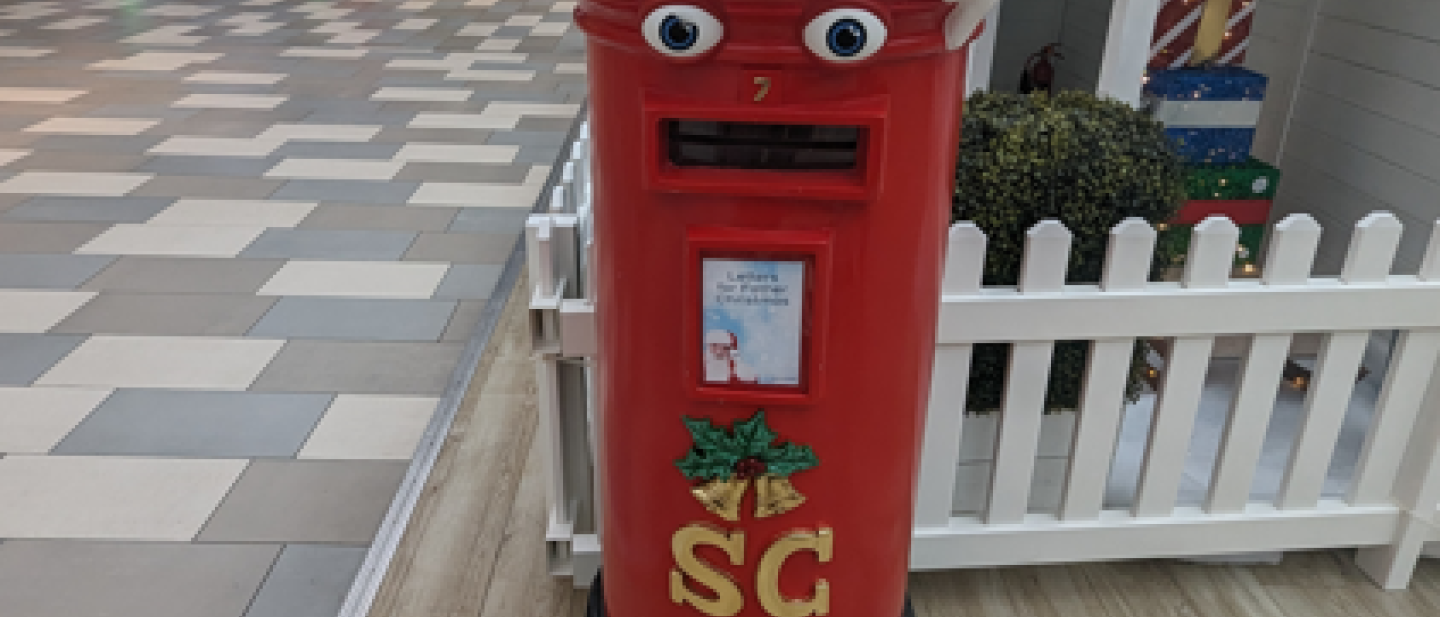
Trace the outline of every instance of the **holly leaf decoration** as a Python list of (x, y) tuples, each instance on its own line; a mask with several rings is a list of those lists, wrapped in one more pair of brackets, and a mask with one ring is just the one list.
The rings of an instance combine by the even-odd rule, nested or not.
[(740, 459), (731, 453), (723, 450), (701, 450), (692, 448), (685, 457), (676, 461), (676, 465), (687, 478), (693, 480), (704, 480), (716, 478), (726, 478), (732, 475), (735, 465)]
[(732, 449), (732, 442), (726, 430), (716, 426), (708, 419), (700, 418), (682, 417), (683, 421), (691, 433), (695, 449), (710, 451), (728, 450)]
[(765, 421), (763, 408), (748, 420), (738, 421), (733, 425), (734, 443), (743, 452), (742, 457), (760, 456), (769, 449), (771, 444), (778, 435), (768, 427)]
[(810, 469), (819, 465), (818, 458), (809, 446), (803, 446), (792, 443), (784, 443), (777, 447), (768, 448), (761, 457), (766, 465), (766, 473), (780, 477), (787, 477), (793, 473)]

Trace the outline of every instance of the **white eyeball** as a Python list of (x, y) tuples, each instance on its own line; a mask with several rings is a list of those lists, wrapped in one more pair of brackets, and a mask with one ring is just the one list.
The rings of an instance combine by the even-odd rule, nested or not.
[(887, 31), (884, 22), (871, 12), (861, 9), (846, 8), (830, 10), (814, 18), (805, 26), (803, 34), (804, 42), (811, 52), (822, 59), (839, 63), (858, 62), (876, 53), (886, 43)]
[(723, 37), (723, 26), (712, 14), (698, 7), (687, 5), (666, 5), (655, 9), (643, 20), (642, 29), (646, 41), (656, 50), (665, 55), (675, 57), (694, 57), (711, 50)]

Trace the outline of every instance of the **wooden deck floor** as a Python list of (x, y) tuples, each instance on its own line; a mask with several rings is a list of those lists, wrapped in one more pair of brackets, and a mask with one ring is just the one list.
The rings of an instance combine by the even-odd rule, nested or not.
[[(584, 614), (585, 593), (572, 590), (569, 580), (551, 578), (544, 570), (543, 529), (544, 489), (538, 450), (533, 447), (536, 428), (535, 389), (526, 333), (525, 294), (516, 292), (509, 303), (425, 489), (371, 611), (369, 617), (578, 617)], [(1340, 551), (1289, 554), (1281, 566), (1231, 567), (1152, 561), (920, 573), (911, 576), (911, 591), (919, 617), (1440, 617), (1440, 560), (1424, 561), (1409, 592), (1383, 592), (1370, 583)], [(677, 608), (676, 616), (692, 614)]]

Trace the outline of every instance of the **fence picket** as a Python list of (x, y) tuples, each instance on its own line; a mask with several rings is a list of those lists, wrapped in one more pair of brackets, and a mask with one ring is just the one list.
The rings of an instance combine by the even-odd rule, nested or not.
[(1136, 517), (1168, 516), (1173, 511), (1203, 386), (1204, 377), (1213, 348), (1214, 337), (1175, 337), (1165, 368), (1165, 375), (1157, 400), (1133, 511)]
[(1405, 453), (1404, 449), (1395, 445), (1404, 443), (1414, 426), (1426, 391), (1426, 387), (1440, 355), (1440, 330), (1402, 332), (1392, 354), (1393, 359), (1377, 402), (1374, 418), (1354, 474), (1355, 479), (1346, 501), (1352, 505), (1391, 504), (1396, 475)]
[(1440, 221), (1436, 221), (1431, 230), (1431, 234), (1419, 273), (1420, 281), (1440, 282)]
[(1037, 384), (1047, 384), (1054, 342), (1025, 342), (1012, 345), (1001, 414), (985, 521), (989, 524), (1021, 523), (1026, 513), (1038, 446), (1046, 388)]
[[(1369, 336), (1368, 332), (1332, 332), (1325, 336), (1313, 374), (1314, 378), (1305, 402), (1305, 418), (1297, 436), (1276, 502), (1278, 509), (1312, 508), (1319, 500), (1328, 468), (1355, 383), (1355, 379)], [(1384, 282), (1388, 276), (1403, 229), (1397, 218), (1388, 212), (1374, 212), (1357, 224), (1341, 274), (1341, 281), (1346, 284), (1370, 284)]]
[(1291, 214), (1275, 225), (1264, 265), (1264, 282), (1268, 285), (1302, 285), (1308, 282), (1321, 235), (1322, 229), (1316, 220), (1308, 214)]
[(1254, 336), (1239, 371), (1241, 377), (1235, 392), (1215, 465), (1205, 511), (1215, 514), (1241, 513), (1245, 508), (1274, 406), (1286, 359), (1292, 340), (1290, 334), (1263, 334)]
[(979, 291), (981, 284), (985, 258), (987, 239), (982, 230), (972, 222), (964, 221), (952, 225), (948, 233), (948, 246), (942, 286), (942, 294), (967, 294)]
[(529, 256), (529, 278), (533, 288), (538, 288), (546, 297), (554, 294), (556, 290), (555, 271), (551, 247), (552, 225), (552, 217), (545, 215), (533, 215), (528, 218), (526, 225), (526, 251)]
[(1060, 221), (1053, 219), (1045, 219), (1035, 225), (1028, 231), (1022, 269), (1019, 281), (1020, 292), (1028, 294), (1058, 292), (1063, 289), (1073, 235)]
[[(1135, 338), (1120, 338), (1094, 341), (1088, 357), (1084, 387), (1071, 449), (1071, 457), (1060, 508), (1063, 520), (1093, 520), (1098, 518), (1113, 456), (1124, 405), (1124, 395)], [(1146, 285), (1157, 236), (1156, 231), (1142, 219), (1131, 217), (1119, 223), (1110, 231), (1102, 289), (1108, 292), (1143, 290)]]
[(1186, 288), (1210, 288), (1223, 287), (1228, 284), (1230, 271), (1233, 267), (1235, 251), (1238, 245), (1239, 229), (1230, 219), (1222, 216), (1213, 216), (1205, 219), (1193, 229), (1189, 253), (1186, 260), (1182, 282)]

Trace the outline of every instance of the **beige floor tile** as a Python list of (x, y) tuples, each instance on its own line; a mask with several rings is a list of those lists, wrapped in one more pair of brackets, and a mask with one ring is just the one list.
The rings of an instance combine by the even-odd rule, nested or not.
[(382, 87), (373, 94), (371, 99), (381, 101), (443, 102), (462, 102), (468, 100), (472, 94), (472, 90), (457, 88), (426, 88), (420, 87), (414, 88)]
[(33, 103), (61, 103), (68, 102), (85, 94), (86, 90), (19, 87), (0, 87), (0, 102)]
[(233, 227), (263, 228), (270, 227), (294, 227), (307, 217), (319, 204), (315, 203), (254, 200), (220, 200), (182, 199), (149, 220), (145, 225)]
[(409, 200), (409, 204), (415, 206), (437, 205), (442, 206), (490, 207), (532, 208), (540, 194), (541, 186), (536, 184), (514, 185), (467, 183), (445, 183), (436, 182), (422, 184)]
[(186, 541), (194, 538), (249, 463), (245, 460), (112, 458), (108, 457), (13, 456), (0, 460), (0, 495), (11, 496), (0, 510), (0, 537), (150, 540)]
[(283, 145), (284, 141), (279, 139), (220, 137), (181, 137), (171, 137), (151, 148), (148, 153), (154, 155), (177, 155), (243, 157), (253, 158), (266, 157)]
[(235, 390), (245, 390), (285, 344), (280, 340), (179, 337), (116, 336), (92, 336), (38, 379), (36, 385)]
[(393, 298), (430, 298), (448, 270), (447, 264), (424, 263), (296, 261), (291, 261), (281, 268), (259, 291), (259, 295), (304, 296), (339, 296)]
[(268, 85), (277, 83), (287, 77), (283, 73), (254, 73), (223, 71), (200, 71), (184, 79), (184, 81), (194, 83), (224, 84), (229, 85)]
[(411, 456), (434, 412), (439, 399), (426, 397), (396, 397), (341, 394), (337, 396), (299, 453), (299, 458), (329, 459), (387, 459), (408, 460)]
[(89, 301), (95, 296), (95, 292), (8, 290), (0, 290), (0, 333), (44, 333)]
[(4, 166), (30, 155), (32, 152), (28, 150), (0, 149), (0, 166)]
[(0, 183), (0, 193), (117, 197), (126, 195), (153, 178), (153, 174), (124, 173), (57, 172), (21, 172), (13, 177)]
[(171, 105), (176, 108), (227, 109), (259, 109), (264, 110), (273, 109), (287, 100), (288, 96), (276, 95), (213, 93), (189, 94)]
[(261, 133), (258, 138), (270, 140), (291, 141), (357, 142), (368, 142), (381, 132), (382, 127), (373, 125), (305, 124), (277, 124)]
[(15, 454), (43, 454), (48, 452), (112, 392), (108, 389), (86, 388), (50, 388), (0, 387), (0, 453)]
[(391, 180), (403, 167), (405, 163), (398, 161), (383, 161), (336, 159), (309, 159), (287, 158), (266, 172), (265, 176), (273, 178), (360, 180)]
[(479, 145), (428, 143), (409, 143), (402, 147), (392, 160), (408, 162), (486, 163), (493, 164), (510, 164), (519, 152), (519, 146), (507, 145)]
[(112, 135), (116, 136), (137, 135), (159, 124), (159, 120), (128, 118), (49, 118), (23, 129), (24, 132), (57, 134), (98, 135)]
[(184, 226), (150, 225), (145, 224), (119, 224), (104, 232), (75, 251), (81, 254), (215, 257), (235, 257), (264, 232), (264, 227)]

